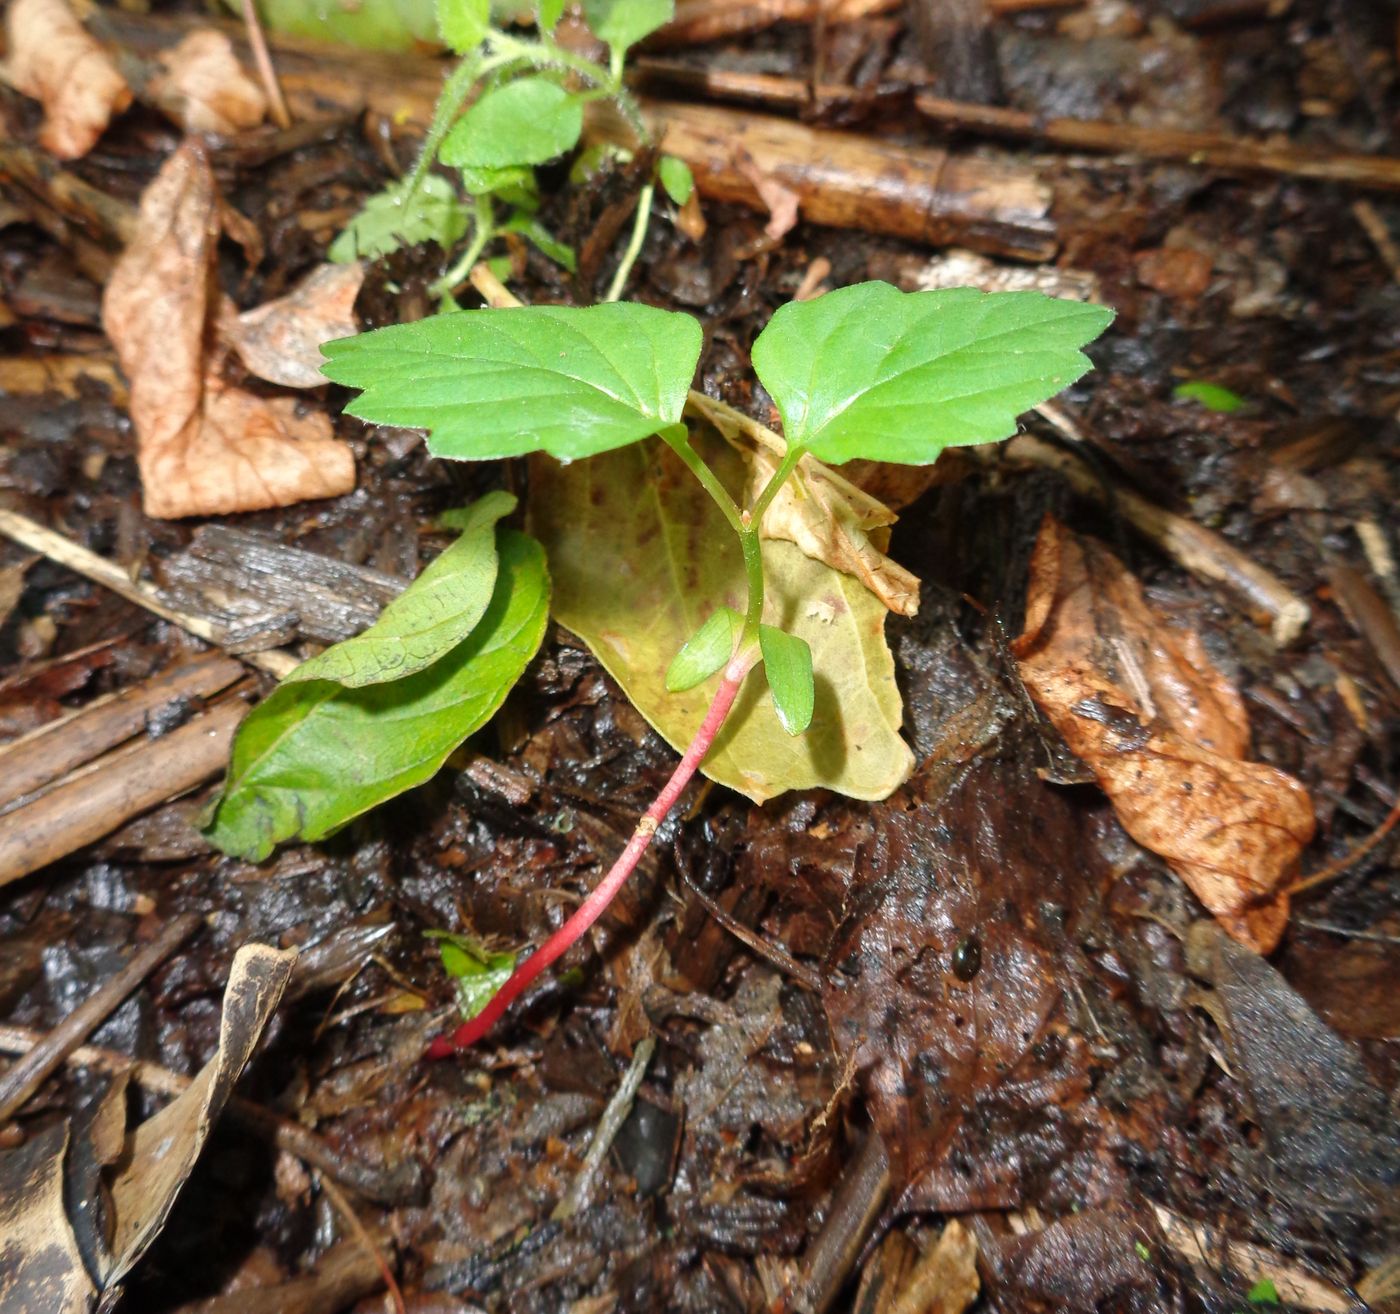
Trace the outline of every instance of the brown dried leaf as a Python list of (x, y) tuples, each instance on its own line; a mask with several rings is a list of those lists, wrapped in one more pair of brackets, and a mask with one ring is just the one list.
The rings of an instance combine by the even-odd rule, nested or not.
[(214, 246), (218, 230), (218, 200), (207, 158), (197, 139), (189, 139), (167, 161), (142, 198), (138, 235), (119, 259), (103, 298), (103, 323), (130, 383), (130, 412), (136, 432), (146, 514), (162, 518), (230, 513), (291, 504), (302, 499), (335, 496), (354, 487), (354, 462), (348, 449), (332, 439), (329, 421), (322, 415), (298, 416), (293, 401), (265, 399), (222, 384), (205, 359), (206, 328), (211, 308)]
[(91, 150), (114, 114), (131, 104), (132, 94), (123, 76), (101, 45), (89, 35), (64, 0), (13, 0), (7, 14), (7, 75), (18, 91), (41, 102), (46, 116), (39, 135), (40, 145), (64, 161), (79, 158)]
[(1279, 889), (1313, 834), (1314, 816), (1307, 792), (1296, 780), (1267, 765), (1245, 761), (1249, 728), (1239, 694), (1210, 661), (1197, 634), (1169, 628), (1119, 561), (1094, 541), (1077, 538), (1047, 516), (1032, 558), (1025, 630), (1013, 645), (1027, 688), (1072, 749), (1091, 768), (1132, 838), (1165, 858), (1232, 937), (1262, 953), (1276, 945), (1287, 918), (1287, 898)]
[(797, 225), (799, 217), (799, 195), (776, 178), (764, 172), (745, 148), (737, 147), (735, 153), (735, 163), (738, 170), (752, 185), (769, 213), (769, 220), (765, 227), (765, 234), (772, 242), (778, 242)]
[[(804, 456), (794, 474), (780, 490), (762, 520), (762, 536), (766, 539), (791, 541), (809, 557), (860, 580), (888, 610), (910, 617), (918, 612), (920, 580), (885, 554), (889, 528), (898, 517), (886, 506), (811, 456)], [(748, 466), (747, 495), (750, 500), (766, 485), (780, 462), (784, 449), (780, 438), (731, 409), (693, 393), (690, 405), (705, 416), (731, 445), (745, 457)]]
[(288, 294), (221, 323), (222, 334), (251, 372), (268, 381), (295, 388), (318, 387), (328, 382), (319, 370), (323, 359), (320, 344), (358, 332), (353, 308), (365, 274), (363, 263), (322, 264)]
[(37, 1134), (19, 1148), (0, 1153), (0, 1261), (0, 1314), (25, 1314), (40, 1307), (55, 1314), (87, 1314), (97, 1293), (88, 1274), (64, 1205), (64, 1160), (68, 1147), (69, 1127), (62, 1123)]
[(159, 55), (159, 71), (147, 84), (147, 94), (156, 105), (187, 132), (227, 135), (259, 125), (266, 115), (267, 103), (261, 87), (241, 68), (228, 37), (210, 28), (190, 32), (175, 46)]

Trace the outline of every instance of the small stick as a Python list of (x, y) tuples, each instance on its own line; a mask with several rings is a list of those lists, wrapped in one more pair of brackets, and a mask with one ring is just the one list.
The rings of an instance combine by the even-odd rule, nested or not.
[(0, 1077), (0, 1124), (6, 1123), (84, 1040), (99, 1025), (193, 932), (201, 921), (197, 914), (185, 913), (166, 924), (156, 939), (136, 951), (122, 968), (83, 1002), (38, 1044), (31, 1049)]
[[(153, 587), (130, 579), (119, 566), (59, 534), (16, 512), (0, 508), (0, 533), (118, 594), (129, 601), (178, 626), (215, 646), (221, 646), (220, 628), (208, 618), (176, 609), (164, 601)], [(239, 654), (240, 660), (282, 679), (300, 663), (295, 656), (283, 650), (272, 649), (264, 652)]]
[(1400, 821), (1400, 796), (1389, 814), (1369, 836), (1340, 858), (1288, 887), (1283, 893), (1290, 897), (1329, 881), (1343, 874), (1373, 850)]
[(553, 1222), (566, 1221), (588, 1206), (596, 1180), (608, 1151), (631, 1111), (646, 1070), (654, 1053), (656, 1043), (654, 1037), (648, 1035), (638, 1043), (631, 1062), (620, 1084), (605, 1109), (586, 1153), (582, 1167), (551, 1215)]
[(255, 0), (242, 0), (241, 6), (250, 48), (261, 81), (267, 94), (274, 120), (280, 129), (285, 130), (291, 127), (292, 120), (278, 80), (256, 7)]
[(356, 1241), (373, 1259), (382, 1277), (397, 1314), (407, 1314), (402, 1292), (386, 1259), (342, 1192), (329, 1177), (323, 1174), (318, 1174), (320, 1184), (330, 1200), (345, 1221)]
[[(247, 1128), (267, 1136), (273, 1144), (378, 1204), (394, 1205), (406, 1203), (416, 1195), (419, 1183), (416, 1173), (385, 1174), (355, 1160), (346, 1159), (313, 1131), (260, 1105), (236, 1095), (227, 1104), (228, 1113)], [(63, 1059), (68, 1066), (114, 1074), (127, 1073), (148, 1092), (175, 1098), (188, 1088), (192, 1079), (150, 1061), (133, 1059), (112, 1049), (82, 1044)], [(46, 1042), (47, 1033), (13, 1024), (0, 1024), (0, 1051), (24, 1055)]]

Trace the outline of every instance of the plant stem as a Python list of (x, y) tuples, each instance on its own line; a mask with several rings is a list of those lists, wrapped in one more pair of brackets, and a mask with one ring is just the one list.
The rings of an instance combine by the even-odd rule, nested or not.
[(411, 200), (437, 156), (437, 152), (476, 82), (482, 66), (480, 55), (472, 55), (462, 60), (445, 81), (437, 101), (431, 123), (405, 187), (405, 206)]
[(649, 180), (640, 193), (632, 231), (627, 247), (605, 297), (605, 302), (615, 302), (620, 299), (628, 278), (641, 251), (649, 223), (656, 182)]
[(475, 224), (472, 239), (463, 254), (446, 273), (432, 284), (429, 290), (431, 295), (441, 298), (451, 296), (456, 287), (466, 280), (486, 246), (496, 233), (494, 206), (488, 196), (482, 196), (475, 202)]
[(480, 1014), (459, 1026), (451, 1036), (440, 1036), (428, 1047), (427, 1058), (442, 1058), (469, 1047), (485, 1036), (519, 995), (591, 927), (624, 884), (711, 747), (730, 712), (741, 685), (755, 659), (751, 649), (746, 648), (730, 659), (708, 710), (700, 726), (668, 782), (640, 820), (628, 844), (609, 871), (566, 922), (548, 938), (544, 944), (521, 963)]
[(680, 423), (661, 430), (660, 436), (681, 458), (709, 494), (736, 533), (742, 536), (744, 529), (743, 514), (715, 473), (690, 444), (688, 427)]

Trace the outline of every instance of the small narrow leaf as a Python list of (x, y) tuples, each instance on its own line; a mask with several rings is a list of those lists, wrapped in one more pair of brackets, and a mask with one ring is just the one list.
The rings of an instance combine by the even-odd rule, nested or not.
[(542, 77), (523, 77), (487, 92), (462, 116), (445, 139), (438, 155), (444, 164), (455, 167), (498, 168), (545, 163), (573, 148), (582, 130), (582, 101), (566, 89)]
[(429, 779), (458, 744), (489, 721), (540, 646), (547, 622), (549, 581), (540, 544), (522, 534), (499, 530), (499, 573), (490, 605), (470, 636), (435, 664), (405, 679), (351, 690), (324, 680), (284, 683), (246, 718), (236, 736), (226, 783), (205, 834), (221, 851), (255, 861), (265, 859), (276, 844), (291, 837), (320, 840), (370, 808)]
[(1191, 380), (1178, 385), (1173, 391), (1173, 398), (1180, 400), (1193, 400), (1211, 411), (1229, 414), (1241, 410), (1246, 404), (1244, 399), (1232, 391), (1220, 385), (1205, 380)]
[(776, 712), (783, 727), (789, 735), (801, 735), (809, 727), (814, 712), (815, 692), (811, 649), (805, 640), (768, 625), (760, 625), (760, 648)]
[(332, 243), (327, 257), (335, 263), (347, 263), (360, 259), (374, 259), (405, 247), (432, 240), (446, 250), (463, 236), (469, 223), (468, 213), (445, 178), (429, 174), (411, 199), (406, 197), (404, 187), (399, 185), (370, 197), (361, 211)]
[(466, 937), (442, 931), (431, 930), (424, 933), (426, 937), (437, 942), (443, 968), (452, 981), (456, 992), (458, 1007), (463, 1020), (469, 1020), (479, 1013), (514, 970), (517, 955), (507, 952), (493, 953), (485, 950)]
[(287, 676), (287, 681), (330, 680), (351, 688), (404, 678), (426, 668), (463, 641), (481, 619), (493, 595), (497, 573), (496, 523), (515, 508), (516, 497), (496, 490), (461, 512), (442, 517), (447, 527), (461, 530), (460, 537), (428, 566), (403, 594), (387, 605), (376, 622), (361, 634), (337, 644), (306, 662)]
[(674, 15), (674, 0), (584, 0), (584, 15), (586, 23), (596, 36), (619, 53), (632, 46), (671, 20)]
[(694, 188), (694, 180), (692, 172), (686, 162), (674, 156), (663, 155), (659, 161), (658, 170), (660, 181), (668, 196), (678, 205), (683, 205), (689, 200)]
[(490, 19), (490, 0), (436, 0), (436, 13), (438, 28), (444, 43), (459, 55), (468, 54), (479, 46), (489, 29)]
[(930, 464), (946, 446), (994, 441), (1014, 434), (1017, 417), (1080, 378), (1092, 365), (1079, 349), (1099, 335), (1114, 317), (1109, 309), (1029, 292), (984, 293), (968, 287), (906, 294), (883, 282), (870, 282), (843, 288), (813, 300), (781, 306), (753, 345), (753, 368), (777, 404), (788, 441), (833, 464), (863, 458), (910, 464)]
[(518, 233), (528, 239), (549, 259), (571, 273), (576, 272), (577, 260), (574, 249), (554, 236), (535, 216), (516, 211), (501, 227), (499, 231)]
[(743, 622), (742, 616), (732, 608), (721, 606), (713, 612), (677, 653), (666, 672), (665, 685), (669, 692), (681, 692), (691, 689), (719, 671), (732, 656)]
[(429, 429), (429, 451), (440, 457), (475, 460), (503, 458), (540, 450), (562, 459), (577, 459), (635, 442), (679, 420), (701, 348), (701, 327), (692, 317), (628, 302), (580, 308), (531, 307), (450, 313), (325, 344), (323, 372), (334, 381), (365, 391), (348, 412), (370, 422)]

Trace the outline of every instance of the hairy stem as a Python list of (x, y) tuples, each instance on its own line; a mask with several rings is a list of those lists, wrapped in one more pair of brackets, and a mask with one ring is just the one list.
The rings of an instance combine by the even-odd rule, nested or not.
[(489, 196), (481, 196), (474, 203), (475, 218), (472, 238), (462, 255), (445, 274), (430, 286), (430, 294), (440, 299), (451, 296), (457, 287), (468, 278), (479, 257), (497, 232), (494, 207)]
[(604, 299), (607, 303), (619, 300), (642, 248), (649, 223), (656, 182), (650, 180), (640, 192), (631, 235), (626, 249)]
[(651, 843), (659, 827), (693, 777), (728, 716), (743, 681), (754, 661), (753, 652), (746, 650), (732, 657), (701, 725), (667, 783), (638, 824), (628, 844), (606, 875), (565, 923), (520, 964), (479, 1015), (460, 1025), (452, 1035), (437, 1037), (428, 1048), (427, 1058), (441, 1058), (470, 1047), (486, 1035), (519, 995), (591, 927), (624, 884)]

